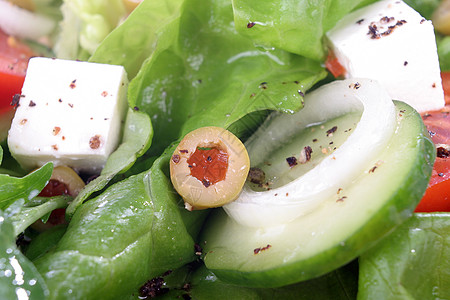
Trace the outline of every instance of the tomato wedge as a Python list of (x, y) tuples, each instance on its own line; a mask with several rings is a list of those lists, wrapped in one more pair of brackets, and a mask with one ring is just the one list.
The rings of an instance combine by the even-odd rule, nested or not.
[(431, 179), (425, 194), (423, 198), (417, 207), (415, 212), (423, 212), (450, 211), (450, 125), (450, 72), (442, 72), (441, 74), (446, 100), (446, 106), (442, 109), (437, 111), (433, 111), (422, 114), (422, 117), (434, 143), (435, 143), (438, 151)]
[(446, 104), (450, 104), (450, 71), (446, 71), (448, 72), (441, 72), (442, 83), (444, 91), (445, 99)]
[(31, 49), (13, 37), (9, 36), (0, 30), (0, 114), (7, 112), (12, 110), (11, 103), (14, 95), (20, 93), (24, 80), (29, 58), (35, 55)]
[(330, 51), (325, 62), (325, 66), (329, 71), (335, 78), (343, 77), (346, 73), (346, 69), (342, 66), (332, 51)]

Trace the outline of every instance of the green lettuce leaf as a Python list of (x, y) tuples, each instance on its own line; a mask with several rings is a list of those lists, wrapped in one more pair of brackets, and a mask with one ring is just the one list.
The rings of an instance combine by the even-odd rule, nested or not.
[(150, 278), (160, 275), (168, 270), (177, 268), (195, 259), (194, 241), (186, 228), (178, 205), (180, 200), (163, 171), (168, 163), (157, 160), (149, 171), (128, 178), (111, 186), (100, 195), (84, 203), (75, 213), (65, 233), (59, 242), (51, 251), (35, 260), (35, 265), (47, 281), (50, 292), (50, 299), (63, 299), (70, 297), (77, 299), (121, 299), (121, 295), (129, 294)]
[[(129, 84), (129, 104), (150, 115), (155, 131), (155, 138), (151, 150), (151, 154), (159, 154), (172, 142), (192, 130), (204, 126), (217, 126), (226, 128), (250, 113), (268, 109), (276, 109), (291, 113), (302, 108), (303, 93), (319, 80), (325, 77), (326, 73), (319, 63), (279, 50), (268, 51), (255, 48), (251, 41), (237, 33), (233, 24), (233, 12), (230, 1), (205, 2), (198, 0), (186, 0), (180, 9), (183, 13), (178, 21), (169, 24), (164, 40), (158, 41), (154, 50), (137, 75)], [(130, 15), (129, 20), (133, 19), (134, 15)]]
[[(148, 282), (146, 286), (140, 289), (145, 292), (145, 287), (149, 287), (149, 290), (158, 295), (155, 299), (187, 299), (206, 300), (210, 299), (221, 300), (236, 299), (247, 300), (290, 300), (321, 300), (325, 299), (344, 300), (351, 300), (356, 299), (357, 294), (358, 270), (358, 266), (356, 261), (315, 279), (278, 288), (251, 288), (230, 284), (222, 281), (218, 278), (202, 264), (194, 264), (175, 270), (169, 274), (158, 277)], [(145, 296), (137, 291), (134, 295), (126, 299), (141, 299)], [(164, 282), (160, 290), (151, 289), (152, 283), (156, 285), (157, 282)]]
[(234, 16), (234, 20), (237, 31), (244, 36), (249, 37), (256, 45), (267, 49), (274, 48), (281, 49), (313, 59), (318, 60), (324, 60), (326, 53), (322, 40), (323, 35), (336, 24), (338, 20), (357, 7), (375, 1), (361, 0), (332, 0), (310, 1), (289, 1), (277, 0), (273, 1), (241, 0), (233, 0)]
[(157, 46), (161, 48), (160, 44), (172, 43), (173, 36), (178, 34), (180, 17), (182, 13), (182, 6), (185, 0), (167, 0), (163, 1), (143, 1), (119, 27), (109, 34), (96, 50), (89, 60), (101, 63), (115, 64), (124, 66), (130, 80), (137, 74), (142, 64), (153, 52)]
[(33, 199), (22, 207), (18, 212), (13, 215), (9, 217), (9, 221), (13, 224), (14, 228), (14, 232), (15, 236), (17, 236), (35, 222), (44, 217), (48, 218), (49, 214), (54, 210), (60, 208), (65, 208), (70, 200), (73, 198), (69, 196), (56, 196), (54, 197), (37, 197)]
[(439, 36), (437, 45), (441, 71), (450, 71), (450, 36), (445, 36), (447, 37), (440, 37)]
[(21, 299), (44, 299), (48, 294), (48, 290), (42, 277), (35, 267), (22, 253), (16, 246), (14, 227), (10, 222), (6, 214), (0, 211), (0, 299), (20, 300)]
[(47, 163), (47, 164), (22, 178), (14, 177), (4, 174), (0, 174), (0, 211), (5, 209), (18, 200), (23, 200), (25, 203), (36, 197), (45, 186), (50, 179), (53, 169), (53, 163)]
[(450, 213), (436, 213), (430, 214), (422, 213), (414, 216), (375, 247), (362, 255), (360, 259), (360, 267), (358, 299), (450, 299)]

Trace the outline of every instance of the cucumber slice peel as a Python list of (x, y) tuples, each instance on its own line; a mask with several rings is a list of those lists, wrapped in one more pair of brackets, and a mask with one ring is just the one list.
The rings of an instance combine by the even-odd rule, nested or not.
[[(252, 165), (268, 158), (268, 150), (284, 152), (284, 144), (291, 139), (299, 132), (307, 132), (313, 125), (351, 113), (361, 112), (360, 120), (354, 130), (332, 155), (326, 155), (316, 166), (290, 182), (264, 192), (254, 191), (245, 186), (237, 200), (224, 206), (225, 212), (240, 224), (251, 227), (268, 227), (292, 221), (311, 212), (326, 199), (335, 194), (338, 189), (346, 188), (349, 183), (365, 170), (369, 161), (383, 150), (394, 132), (395, 124), (395, 108), (391, 98), (379, 83), (369, 79), (360, 78), (334, 81), (319, 88), (306, 96), (304, 109), (293, 115), (278, 115), (268, 119), (246, 143)], [(317, 135), (317, 140), (338, 134), (338, 126), (334, 126), (330, 129), (319, 129), (322, 134)], [(311, 157), (311, 161), (305, 162), (310, 165), (318, 160)], [(300, 150), (304, 145), (298, 142), (297, 146)], [(316, 156), (316, 150), (311, 156)], [(339, 131), (343, 130), (339, 125)]]
[(409, 217), (420, 200), (427, 186), (435, 157), (435, 149), (419, 114), (407, 104), (395, 100), (396, 118), (396, 129), (385, 150), (372, 161), (372, 167), (355, 179), (352, 185), (341, 193), (329, 198), (312, 212), (288, 224), (267, 228), (254, 228), (238, 224), (221, 209), (216, 209), (209, 218), (202, 233), (201, 242), (205, 254), (203, 259), (207, 267), (224, 281), (251, 287), (277, 287), (313, 278), (331, 271), (351, 261), (376, 243)]

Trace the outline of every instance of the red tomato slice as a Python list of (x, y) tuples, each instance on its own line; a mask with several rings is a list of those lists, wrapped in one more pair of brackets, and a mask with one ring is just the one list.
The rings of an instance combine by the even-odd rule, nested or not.
[(441, 74), (446, 101), (446, 106), (442, 109), (438, 111), (433, 111), (422, 114), (424, 122), (432, 138), (433, 142), (437, 145), (438, 151), (438, 156), (435, 162), (431, 178), (427, 189), (424, 196), (416, 209), (416, 212), (423, 212), (450, 211), (450, 152), (446, 149), (445, 145), (450, 145), (450, 72), (442, 72)]
[(442, 83), (444, 91), (445, 99), (446, 104), (450, 104), (450, 71), (446, 71), (448, 72), (441, 72)]
[(424, 196), (419, 204), (416, 208), (416, 212), (427, 212), (446, 211), (450, 211), (450, 158), (446, 159), (441, 158), (437, 158), (429, 185)]
[(33, 51), (28, 47), (16, 39), (0, 31), (0, 114), (12, 110), (11, 103), (14, 95), (20, 93), (24, 80), (29, 58), (35, 55)]
[(346, 69), (340, 64), (338, 60), (333, 53), (333, 52), (330, 51), (325, 62), (325, 66), (335, 78), (341, 77), (345, 75), (346, 73)]

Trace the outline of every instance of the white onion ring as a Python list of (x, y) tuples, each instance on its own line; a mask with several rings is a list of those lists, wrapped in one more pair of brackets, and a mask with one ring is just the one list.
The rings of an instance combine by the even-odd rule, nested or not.
[(265, 157), (264, 153), (269, 153), (284, 141), (288, 140), (293, 134), (311, 124), (328, 120), (350, 112), (363, 110), (360, 121), (353, 132), (341, 146), (331, 155), (322, 160), (318, 165), (302, 176), (283, 186), (266, 191), (256, 192), (246, 185), (238, 199), (224, 206), (228, 215), (240, 224), (251, 227), (269, 227), (287, 223), (312, 211), (325, 200), (336, 193), (338, 189), (349, 185), (354, 178), (366, 170), (367, 166), (386, 146), (396, 127), (395, 108), (390, 96), (378, 82), (368, 79), (357, 79), (356, 78), (333, 82), (323, 86), (305, 97), (305, 107), (295, 115), (278, 114), (273, 118), (268, 120), (259, 130), (264, 131), (264, 139), (257, 132), (246, 144), (252, 165), (257, 165), (264, 161)]
[(23, 9), (5, 0), (0, 0), (0, 28), (7, 34), (21, 38), (36, 40), (51, 33), (54, 29), (56, 25), (56, 21), (42, 15), (36, 14), (25, 9)]

